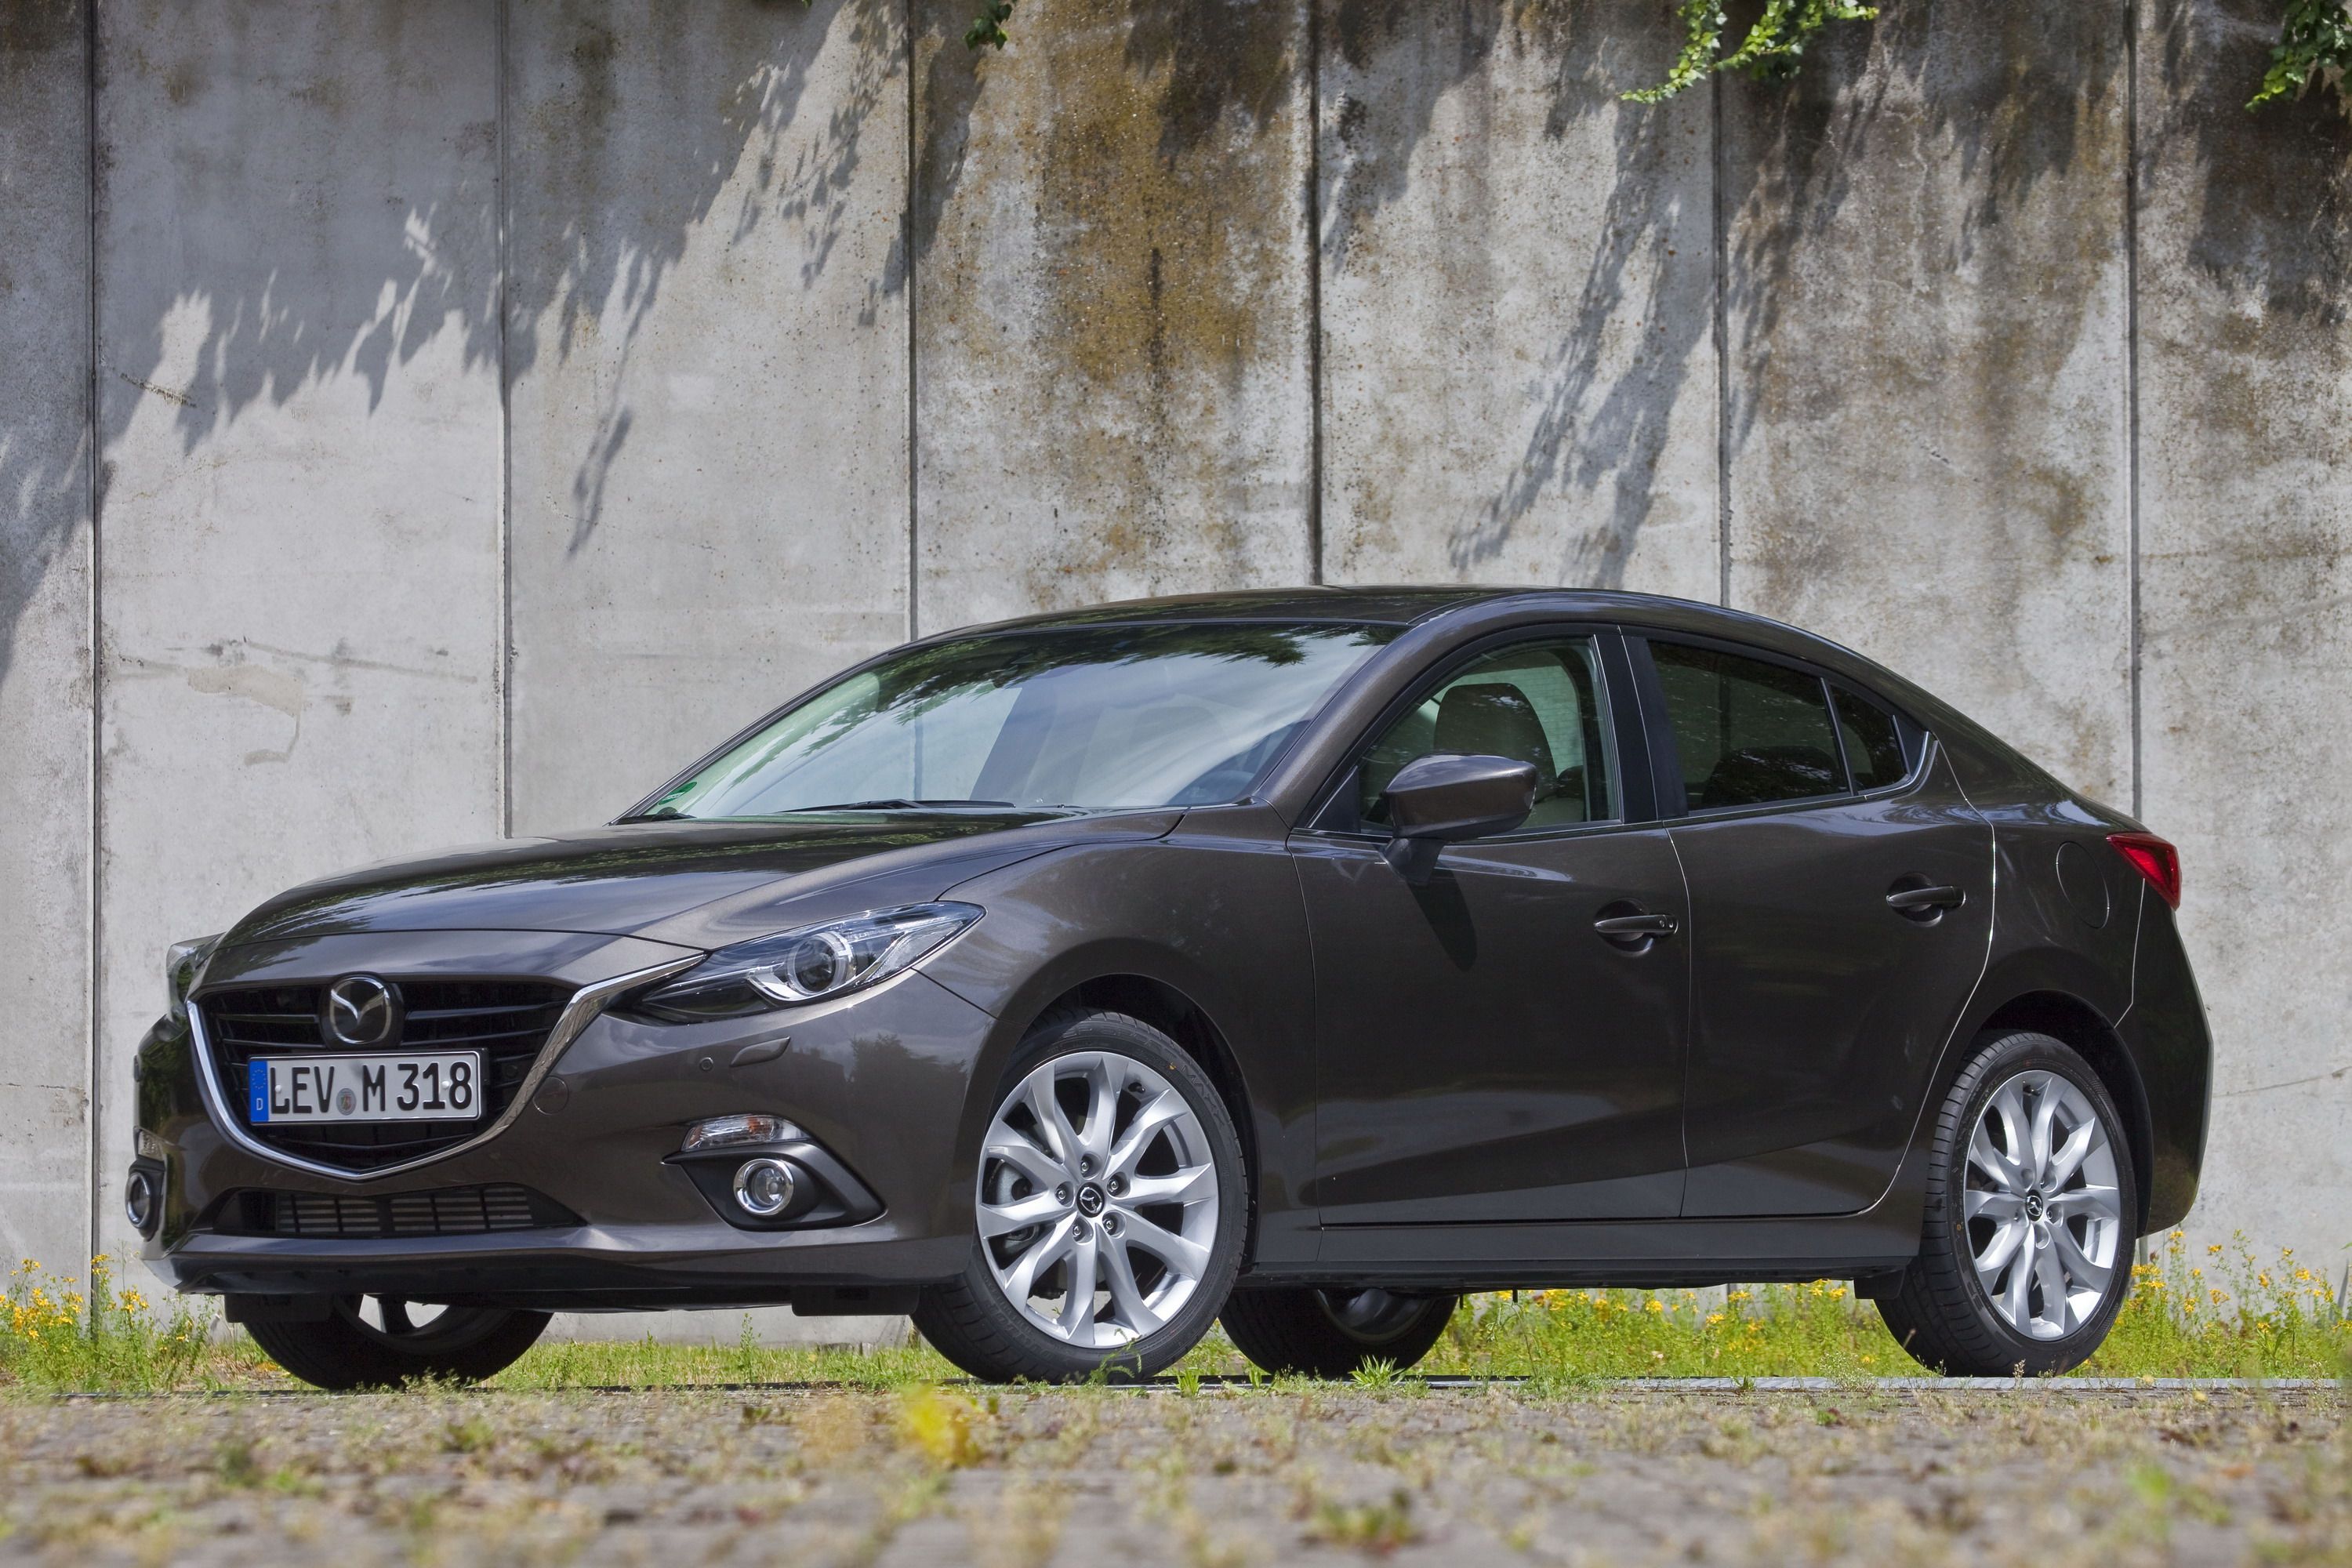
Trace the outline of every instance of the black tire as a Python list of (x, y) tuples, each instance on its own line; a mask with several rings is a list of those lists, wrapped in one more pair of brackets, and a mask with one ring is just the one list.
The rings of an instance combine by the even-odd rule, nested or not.
[(1128, 1015), (1084, 1008), (1058, 1009), (1039, 1022), (984, 1110), (992, 1118), (1000, 1100), (1036, 1068), (1060, 1057), (1092, 1051), (1126, 1056), (1163, 1077), (1181, 1094), (1210, 1143), (1219, 1202), (1207, 1267), (1182, 1306), (1158, 1329), (1115, 1350), (1082, 1349), (1039, 1330), (1007, 1299), (980, 1240), (976, 1207), (972, 1247), (963, 1273), (950, 1282), (923, 1289), (912, 1317), (923, 1339), (971, 1376), (992, 1382), (1078, 1383), (1100, 1374), (1120, 1382), (1149, 1378), (1183, 1356), (1212, 1326), (1239, 1269), (1247, 1241), (1250, 1190), (1239, 1138), (1220, 1094), (1197, 1063), (1166, 1034)]
[(1345, 1379), (1374, 1361), (1384, 1361), (1401, 1372), (1418, 1363), (1444, 1333), (1458, 1301), (1457, 1296), (1403, 1296), (1375, 1289), (1333, 1290), (1305, 1289), (1238, 1289), (1228, 1300), (1221, 1318), (1228, 1335), (1251, 1362), (1269, 1373)]
[[(1928, 1171), (1921, 1249), (1893, 1295), (1876, 1303), (1888, 1329), (1911, 1355), (1930, 1370), (1956, 1375), (1994, 1376), (2063, 1373), (2097, 1350), (2129, 1289), (2137, 1222), (2137, 1179), (2123, 1120), (2101, 1079), (2076, 1052), (2052, 1036), (2017, 1031), (1988, 1039), (1963, 1069), (1937, 1112)], [(2095, 1309), (2079, 1314), (2079, 1326), (2056, 1337), (2033, 1337), (2018, 1331), (1993, 1299), (1977, 1267), (1978, 1245), (1963, 1200), (1969, 1185), (1969, 1149), (1975, 1129), (2004, 1086), (2026, 1073), (2050, 1073), (2078, 1089), (2099, 1121), (2114, 1167), (2117, 1233), (2107, 1280)], [(2047, 1309), (2046, 1287), (2029, 1279), (2031, 1316)], [(1979, 1219), (1979, 1235), (1990, 1236), (1992, 1221)], [(2044, 1221), (2065, 1227), (2071, 1220)], [(2079, 1170), (2070, 1184), (2083, 1184)]]
[[(551, 1320), (549, 1313), (494, 1309), (447, 1309), (436, 1318), (406, 1331), (391, 1331), (364, 1321), (361, 1298), (337, 1298), (330, 1317), (313, 1321), (256, 1321), (246, 1326), (257, 1343), (288, 1373), (318, 1388), (332, 1392), (397, 1387), (423, 1380), (473, 1382), (487, 1378), (512, 1364), (538, 1340)], [(399, 1303), (388, 1321), (405, 1322), (406, 1304)]]

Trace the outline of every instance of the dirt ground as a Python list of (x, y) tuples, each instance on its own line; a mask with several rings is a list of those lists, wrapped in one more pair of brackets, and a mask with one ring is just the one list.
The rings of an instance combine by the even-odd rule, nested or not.
[(1539, 1398), (1511, 1387), (1425, 1390), (1280, 1385), (1255, 1390), (866, 1393), (793, 1388), (540, 1394), (261, 1395), (0, 1402), (0, 1561), (240, 1563), (331, 1562), (907, 1564), (1258, 1563), (1390, 1557), (1399, 1564), (1844, 1562), (2000, 1564), (2352, 1561), (2352, 1436), (2344, 1393), (1832, 1392), (1804, 1394), (1610, 1389)]

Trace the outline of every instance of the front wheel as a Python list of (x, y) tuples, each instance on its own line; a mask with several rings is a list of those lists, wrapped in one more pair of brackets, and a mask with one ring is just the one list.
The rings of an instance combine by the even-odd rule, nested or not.
[(1199, 1066), (1169, 1037), (1129, 1016), (1076, 1008), (1047, 1018), (1032, 1037), (999, 1097), (982, 1140), (975, 1186), (976, 1237), (962, 1276), (920, 1295), (914, 1321), (926, 1340), (962, 1370), (987, 1381), (1075, 1382), (1100, 1373), (1123, 1378), (1150, 1377), (1184, 1354), (1210, 1327), (1237, 1273), (1247, 1231), (1247, 1190), (1238, 1136), (1219, 1094)]
[(1271, 1373), (1343, 1379), (1378, 1360), (1401, 1372), (1418, 1363), (1441, 1337), (1456, 1307), (1456, 1297), (1399, 1294), (1377, 1288), (1351, 1289), (1271, 1289), (1236, 1290), (1226, 1304), (1221, 1319), (1234, 1344), (1255, 1364)]
[(327, 1317), (312, 1321), (264, 1321), (247, 1323), (247, 1331), (281, 1368), (298, 1379), (327, 1391), (394, 1387), (423, 1380), (472, 1382), (489, 1377), (514, 1363), (536, 1342), (551, 1320), (548, 1313), (486, 1308), (435, 1308), (388, 1296), (336, 1298)]
[(1938, 1113), (1929, 1170), (1921, 1250), (1895, 1295), (1877, 1303), (1889, 1329), (1913, 1356), (1933, 1370), (1965, 1375), (2049, 1374), (2071, 1370), (2099, 1348), (2128, 1289), (2138, 1203), (2136, 1178), (2121, 1118), (2104, 1084), (2077, 1053), (2053, 1037), (2022, 1031), (1993, 1039), (1965, 1068)]

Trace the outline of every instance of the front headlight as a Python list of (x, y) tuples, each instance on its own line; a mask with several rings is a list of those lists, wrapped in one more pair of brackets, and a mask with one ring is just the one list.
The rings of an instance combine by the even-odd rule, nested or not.
[(982, 917), (982, 909), (970, 904), (940, 902), (876, 910), (741, 942), (714, 952), (692, 970), (634, 999), (628, 1010), (667, 1021), (690, 1022), (745, 1016), (834, 997), (882, 982), (934, 951)]
[(187, 995), (202, 968), (221, 938), (216, 934), (175, 942), (167, 948), (164, 963), (168, 1016), (175, 1020), (184, 1019)]

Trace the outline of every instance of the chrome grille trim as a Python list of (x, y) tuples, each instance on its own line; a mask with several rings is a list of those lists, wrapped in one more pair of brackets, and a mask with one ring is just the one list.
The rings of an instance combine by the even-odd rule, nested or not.
[(199, 1088), (208, 1115), (228, 1139), (244, 1151), (279, 1165), (341, 1181), (372, 1182), (426, 1166), (479, 1147), (506, 1130), (524, 1110), (562, 1052), (615, 996), (699, 963), (705, 955), (696, 952), (583, 986), (572, 994), (505, 1110), (490, 1125), (470, 1139), (406, 1162), (368, 1170), (340, 1167), (290, 1154), (256, 1139), (223, 1099), (215, 1060), (199, 1005), (187, 1008), (187, 1018), (197, 1066)]

